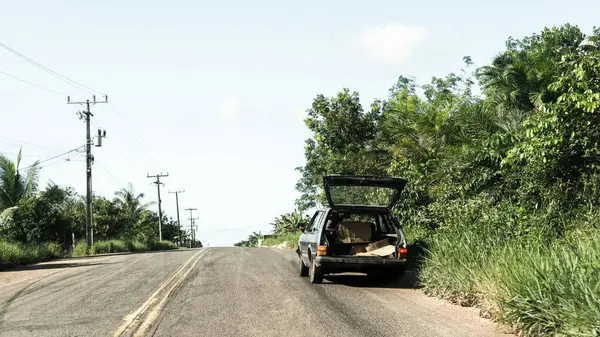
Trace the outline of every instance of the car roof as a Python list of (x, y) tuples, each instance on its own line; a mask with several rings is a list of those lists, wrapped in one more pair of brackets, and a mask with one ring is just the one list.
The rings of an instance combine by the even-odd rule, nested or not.
[(331, 210), (334, 210), (341, 213), (349, 213), (347, 212), (354, 213), (370, 213), (374, 214), (391, 213), (391, 210), (384, 209), (378, 210), (373, 210), (375, 209), (370, 210), (358, 209), (355, 210), (347, 209), (338, 210), (334, 208), (328, 207), (321, 207), (323, 208), (318, 208), (317, 211), (321, 211), (326, 213)]

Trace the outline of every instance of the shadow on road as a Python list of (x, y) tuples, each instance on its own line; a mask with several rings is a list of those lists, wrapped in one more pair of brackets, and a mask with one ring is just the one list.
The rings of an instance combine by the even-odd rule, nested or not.
[(128, 255), (145, 254), (169, 253), (184, 252), (196, 250), (203, 249), (203, 247), (195, 248), (187, 248), (183, 247), (183, 248), (168, 250), (146, 251), (123, 252), (107, 253), (96, 254), (92, 255), (74, 256), (64, 258), (64, 260), (76, 260), (86, 258), (86, 259), (90, 258), (94, 258), (110, 256)]
[(365, 275), (353, 274), (334, 274), (325, 276), (325, 279), (335, 284), (336, 284), (354, 287), (387, 288), (402, 289), (418, 289), (422, 287), (419, 282), (417, 273), (413, 271), (407, 271), (403, 278), (393, 281), (389, 281), (374, 277), (370, 277)]
[(70, 268), (91, 266), (100, 265), (104, 265), (117, 264), (121, 262), (96, 262), (98, 263), (90, 262), (81, 263), (73, 262), (64, 263), (48, 263), (29, 265), (21, 266), (10, 269), (10, 271), (29, 270), (36, 270), (55, 269)]
[(426, 242), (419, 240), (409, 245), (409, 252), (407, 270), (402, 278), (394, 281), (388, 281), (384, 279), (376, 277), (369, 277), (363, 274), (345, 274), (329, 275), (325, 276), (325, 279), (333, 283), (352, 287), (406, 289), (419, 289), (423, 287), (418, 277), (419, 272), (422, 266), (425, 253), (428, 247)]

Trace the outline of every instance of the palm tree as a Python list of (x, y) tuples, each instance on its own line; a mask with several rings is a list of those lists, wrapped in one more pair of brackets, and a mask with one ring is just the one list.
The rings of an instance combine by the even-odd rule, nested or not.
[(262, 237), (262, 234), (259, 232), (252, 232), (252, 234), (248, 236), (247, 245), (250, 247), (256, 247), (258, 244), (259, 239), (263, 238)]
[(154, 202), (142, 203), (143, 196), (144, 198), (144, 193), (140, 193), (136, 195), (133, 185), (129, 183), (127, 188), (122, 188), (118, 191), (114, 192), (116, 197), (114, 200), (115, 204), (124, 212), (124, 217), (132, 223), (136, 223), (140, 220), (142, 216), (142, 212), (148, 208)]
[(27, 167), (24, 176), (19, 170), (22, 157), (21, 149), (20, 149), (15, 163), (5, 156), (0, 154), (0, 210), (4, 210), (8, 208), (16, 206), (17, 204), (22, 198), (32, 196), (37, 190), (39, 167), (39, 160)]
[(279, 235), (279, 234), (295, 232), (298, 230), (298, 224), (306, 220), (299, 211), (295, 211), (293, 212), (284, 214), (274, 219), (273, 223), (275, 234)]

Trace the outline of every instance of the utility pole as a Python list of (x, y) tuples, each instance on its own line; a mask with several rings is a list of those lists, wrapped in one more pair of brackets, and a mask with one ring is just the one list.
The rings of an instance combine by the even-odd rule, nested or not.
[(189, 209), (190, 213), (190, 219), (189, 217), (190, 223), (190, 248), (192, 248), (192, 242), (193, 226), (193, 222), (194, 220), (193, 215), (193, 211), (197, 210), (197, 208), (187, 208), (184, 210), (188, 211)]
[(191, 231), (190, 235), (191, 239), (190, 248), (192, 248), (192, 245), (195, 245), (196, 235), (195, 236), (195, 231), (197, 227), (195, 224), (195, 220), (199, 219), (199, 217), (193, 217), (195, 218), (190, 218), (191, 222), (191, 227), (190, 225)]
[[(91, 105), (94, 105), (100, 103), (109, 103), (106, 94), (103, 101), (97, 101), (95, 94), (91, 100), (81, 101), (75, 102), (70, 100), (70, 96), (67, 97), (67, 104), (76, 104), (85, 105), (85, 110), (78, 112), (79, 118), (85, 120), (86, 128), (86, 141), (85, 145), (86, 149), (86, 253), (88, 255), (93, 244), (93, 232), (92, 209), (92, 166), (94, 158), (91, 152), (91, 144), (92, 146), (90, 120), (93, 115), (90, 110)], [(101, 146), (101, 138), (106, 137), (106, 131), (102, 134), (102, 130), (98, 130), (98, 142), (97, 146)]]
[(180, 247), (183, 243), (182, 240), (180, 218), (179, 208), (178, 199), (178, 195), (185, 192), (185, 190), (178, 190), (173, 192), (169, 191), (169, 193), (174, 193), (176, 197), (176, 198), (177, 218), (179, 234), (179, 243)]
[(152, 182), (152, 183), (156, 184), (157, 188), (158, 199), (159, 219), (159, 241), (162, 241), (162, 214), (161, 203), (160, 186), (161, 184), (165, 184), (160, 182), (160, 178), (163, 177), (168, 177), (169, 173), (168, 172), (165, 174), (160, 173), (155, 175), (150, 176), (152, 175), (147, 174), (147, 178), (156, 178), (156, 181)]

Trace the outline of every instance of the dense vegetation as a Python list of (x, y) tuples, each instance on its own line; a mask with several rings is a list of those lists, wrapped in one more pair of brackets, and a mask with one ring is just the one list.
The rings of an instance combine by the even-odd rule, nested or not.
[[(43, 189), (38, 190), (38, 174), (40, 169), (37, 164), (20, 170), (21, 152), (14, 162), (0, 154), (0, 269), (17, 265), (41, 261), (69, 254), (81, 255), (85, 253), (85, 244), (78, 243), (73, 251), (73, 234), (76, 241), (85, 240), (85, 199), (70, 188), (64, 188), (51, 183)], [(93, 197), (94, 229), (94, 246), (91, 252), (100, 253), (127, 251), (136, 251), (177, 248), (174, 244), (179, 238), (177, 222), (163, 214), (162, 234), (164, 242), (158, 242), (158, 214), (148, 209), (149, 203), (143, 203), (144, 195), (135, 193), (131, 185), (116, 192), (113, 200), (98, 195)]]
[(273, 227), (273, 234), (266, 237), (260, 232), (254, 232), (250, 234), (247, 240), (243, 240), (234, 244), (234, 246), (249, 247), (254, 247), (258, 246), (260, 240), (262, 240), (261, 245), (264, 246), (274, 246), (278, 244), (286, 242), (288, 247), (296, 247), (301, 233), (298, 229), (298, 225), (302, 223), (307, 223), (310, 219), (297, 210), (293, 212), (284, 214), (275, 218), (271, 224)]
[(461, 73), (432, 78), (428, 84), (419, 84), (413, 79), (401, 76), (385, 98), (374, 102), (365, 110), (360, 102), (358, 93), (345, 89), (333, 97), (317, 95), (304, 122), (314, 134), (305, 144), (306, 164), (298, 170), (303, 174), (296, 187), (302, 194), (296, 205), (302, 212), (324, 202), (321, 186), (322, 174), (344, 173), (403, 176), (410, 181), (395, 212), (401, 217), (414, 249), (425, 248), (420, 274), (426, 292), (464, 305), (481, 307), (489, 316), (528, 335), (547, 335), (598, 336), (600, 332), (600, 198), (600, 29), (586, 36), (577, 26), (565, 25), (520, 39), (510, 38), (491, 64), (475, 69), (469, 56), (464, 58), (465, 66)]

